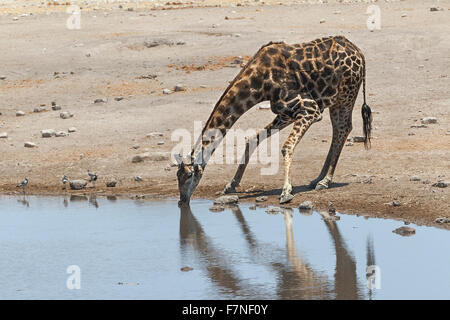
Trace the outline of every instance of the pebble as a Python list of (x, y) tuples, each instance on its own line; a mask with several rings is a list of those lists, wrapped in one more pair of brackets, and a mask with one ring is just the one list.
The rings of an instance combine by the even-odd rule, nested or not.
[(306, 201), (302, 202), (299, 206), (299, 210), (312, 210), (313, 208), (313, 203), (310, 201)]
[(441, 224), (446, 223), (450, 223), (450, 218), (445, 217), (441, 217), (434, 220), (436, 221), (433, 222)]
[(405, 13), (404, 13), (400, 16), (403, 18), (409, 16)]
[(424, 124), (433, 124), (437, 123), (437, 119), (434, 117), (425, 117), (421, 119), (421, 123)]
[(87, 184), (87, 181), (85, 180), (74, 180), (69, 182), (71, 190), (80, 190), (85, 188)]
[(106, 103), (107, 101), (107, 99), (105, 98), (98, 98), (100, 99), (96, 99), (95, 98), (94, 103), (98, 104), (96, 103)]
[(162, 137), (163, 135), (163, 133), (159, 132), (153, 132), (149, 133), (145, 136), (150, 138), (155, 137)]
[(41, 134), (42, 138), (47, 138), (51, 137), (55, 135), (55, 130), (51, 129), (44, 129), (46, 130), (41, 130)]
[(174, 92), (179, 92), (186, 91), (186, 88), (184, 86), (180, 85), (176, 85), (174, 88)]
[(8, 77), (5, 76), (0, 76), (0, 80), (4, 80)]
[(397, 206), (401, 206), (401, 202), (400, 202), (396, 200), (395, 199), (392, 203), (392, 206), (397, 207)]
[(438, 7), (431, 7), (430, 10), (432, 12), (442, 11), (445, 9)]
[(115, 101), (120, 101), (124, 99), (124, 97), (115, 97), (115, 99), (114, 97)]
[(70, 127), (68, 130), (69, 133), (72, 133), (77, 131), (77, 128), (73, 127)]
[(158, 140), (157, 145), (164, 145), (164, 141), (159, 141)]
[(5, 132), (0, 132), (0, 138), (4, 139), (8, 138), (8, 134)]
[(139, 182), (143, 181), (143, 179), (139, 176), (135, 176), (134, 179), (134, 181)]
[(116, 186), (117, 182), (115, 181), (111, 181), (106, 183), (106, 187), (107, 187), (111, 188)]
[(35, 113), (39, 113), (47, 110), (46, 109), (45, 107), (37, 107), (39, 108), (34, 108), (33, 112)]
[(257, 202), (264, 202), (268, 200), (268, 197), (266, 196), (262, 196), (258, 197), (254, 200)]
[(232, 204), (236, 204), (239, 200), (239, 199), (237, 195), (224, 195), (219, 197), (214, 200), (214, 204), (217, 205)]
[(355, 144), (353, 142), (349, 142), (344, 145), (346, 146), (352, 146)]
[(55, 133), (55, 137), (63, 137), (68, 136), (68, 133), (64, 131), (60, 131)]
[(71, 112), (64, 111), (66, 112), (61, 112), (60, 114), (60, 118), (64, 119), (68, 119), (74, 116), (73, 115), (73, 114), (69, 113)]
[(186, 267), (182, 267), (180, 270), (183, 272), (188, 272), (193, 270), (193, 268), (192, 267), (184, 266)]
[(53, 105), (52, 108), (53, 111), (57, 111), (62, 109), (61, 106), (57, 105)]
[(366, 139), (362, 136), (354, 136), (353, 138), (353, 142), (358, 143), (364, 142), (365, 140)]
[(416, 176), (411, 176), (409, 180), (412, 181), (419, 181), (422, 179), (420, 177)]
[(131, 147), (134, 149), (139, 149), (140, 147), (140, 145), (138, 144), (136, 144)]
[(169, 89), (163, 89), (162, 93), (163, 91), (163, 95), (164, 94), (168, 95), (172, 93), (173, 92)]
[(322, 19), (318, 22), (321, 24), (325, 23), (327, 21), (324, 19)]
[(411, 227), (406, 226), (402, 226), (402, 227), (396, 229), (391, 232), (404, 236), (410, 236), (414, 234), (415, 234), (415, 229)]
[(23, 116), (26, 114), (22, 111), (17, 111), (16, 114), (17, 117), (22, 116)]
[(31, 142), (25, 142), (24, 145), (24, 147), (31, 148), (37, 147), (36, 146), (36, 144)]
[(443, 188), (449, 187), (450, 183), (449, 181), (443, 181), (441, 180), (431, 185), (434, 187)]

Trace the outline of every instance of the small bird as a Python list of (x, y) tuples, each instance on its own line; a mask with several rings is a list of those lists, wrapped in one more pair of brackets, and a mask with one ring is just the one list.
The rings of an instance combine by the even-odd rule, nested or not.
[(64, 175), (61, 180), (63, 184), (64, 189), (66, 187), (66, 183), (67, 183), (69, 179), (68, 178), (66, 175)]
[(98, 177), (95, 173), (91, 173), (88, 169), (88, 174), (90, 178), (90, 182), (95, 182), (98, 178)]
[(26, 179), (24, 180), (19, 184), (15, 187), (19, 188), (25, 188), (27, 185), (29, 181), (28, 178), (24, 178)]

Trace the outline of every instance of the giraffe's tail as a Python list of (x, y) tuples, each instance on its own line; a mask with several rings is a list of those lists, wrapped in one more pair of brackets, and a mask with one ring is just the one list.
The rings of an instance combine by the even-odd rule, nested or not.
[(371, 147), (371, 142), (372, 118), (372, 113), (371, 108), (367, 105), (366, 100), (365, 83), (366, 79), (365, 74), (365, 63), (364, 65), (363, 78), (362, 83), (363, 81), (363, 103), (361, 112), (362, 114), (363, 122), (364, 144), (365, 148), (368, 149)]

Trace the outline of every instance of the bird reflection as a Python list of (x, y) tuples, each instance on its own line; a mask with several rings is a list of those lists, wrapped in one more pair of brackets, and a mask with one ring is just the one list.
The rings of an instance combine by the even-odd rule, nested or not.
[(27, 200), (25, 194), (22, 199), (18, 199), (17, 202), (20, 203), (28, 208), (29, 207), (30, 207), (29, 201)]
[(99, 207), (98, 200), (97, 202), (96, 195), (94, 194), (90, 194), (89, 197), (89, 204), (93, 205), (97, 210)]
[(253, 288), (244, 280), (239, 278), (239, 274), (230, 268), (230, 263), (222, 251), (215, 249), (209, 238), (205, 233), (201, 225), (194, 216), (189, 206), (182, 206), (180, 220), (180, 245), (183, 253), (189, 248), (193, 248), (200, 256), (204, 267), (211, 281), (220, 287), (226, 292), (238, 295), (250, 294), (253, 299), (257, 293), (263, 298), (273, 297), (274, 293), (276, 299), (359, 299), (363, 298), (363, 294), (358, 285), (355, 260), (349, 252), (335, 221), (324, 218), (325, 224), (330, 235), (335, 249), (336, 263), (334, 279), (330, 280), (326, 274), (316, 270), (302, 257), (297, 252), (294, 239), (292, 224), (293, 209), (282, 209), (286, 230), (286, 250), (271, 247), (266, 243), (259, 242), (253, 233), (239, 207), (235, 206), (230, 209), (238, 222), (249, 251), (252, 262), (270, 268), (275, 272), (277, 285), (275, 292), (261, 293), (261, 286)]

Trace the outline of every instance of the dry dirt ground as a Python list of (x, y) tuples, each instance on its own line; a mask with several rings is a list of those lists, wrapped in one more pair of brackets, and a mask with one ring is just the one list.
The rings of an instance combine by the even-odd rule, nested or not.
[[(0, 193), (17, 192), (16, 186), (25, 176), (31, 180), (26, 193), (43, 194), (59, 194), (69, 192), (62, 190), (61, 177), (65, 174), (71, 179), (87, 178), (88, 169), (100, 175), (96, 185), (90, 185), (86, 191), (104, 194), (177, 197), (176, 169), (166, 160), (131, 163), (132, 156), (144, 152), (170, 152), (177, 141), (171, 141), (171, 133), (182, 127), (193, 133), (194, 121), (206, 121), (216, 101), (241, 68), (232, 61), (238, 56), (250, 57), (264, 44), (270, 41), (298, 43), (329, 35), (344, 35), (362, 49), (366, 56), (368, 102), (374, 113), (374, 137), (371, 150), (366, 151), (361, 143), (344, 147), (335, 175), (333, 188), (318, 192), (307, 189), (308, 182), (316, 177), (324, 162), (331, 139), (331, 125), (326, 112), (322, 121), (312, 126), (296, 149), (293, 163), (294, 207), (306, 200), (312, 200), (316, 207), (326, 209), (330, 201), (341, 212), (362, 214), (373, 217), (387, 217), (431, 225), (436, 218), (450, 216), (449, 188), (432, 187), (437, 180), (450, 180), (450, 90), (450, 1), (422, 1), (380, 2), (382, 28), (371, 33), (366, 26), (366, 3), (314, 5), (267, 2), (253, 2), (236, 6), (225, 0), (220, 7), (213, 1), (182, 5), (176, 4), (153, 7), (154, 3), (140, 4), (81, 5), (81, 30), (68, 30), (66, 6), (40, 5), (41, 1), (16, 1), (0, 5), (0, 77), (0, 133), (7, 132), (8, 138), (0, 138)], [(265, 177), (260, 174), (261, 165), (251, 164), (238, 191), (242, 201), (252, 202), (257, 195), (269, 195), (269, 203), (277, 203), (283, 181), (281, 166), (277, 174)], [(213, 198), (234, 175), (236, 164), (209, 165), (193, 198)], [(261, 128), (273, 118), (271, 111), (253, 108), (236, 123), (237, 128)], [(362, 100), (361, 93), (354, 111), (352, 136), (363, 134), (360, 110)], [(65, 137), (42, 138), (40, 130), (50, 129), (67, 131), (70, 126), (78, 129)], [(60, 111), (51, 111), (52, 100), (75, 116), (61, 120)], [(187, 90), (166, 95), (161, 92), (165, 88), (171, 89), (181, 83)], [(437, 117), (438, 123), (420, 127), (421, 119), (428, 116)], [(147, 138), (149, 132), (163, 132), (163, 137)], [(106, 188), (105, 182), (117, 180), (116, 188)], [(33, 109), (45, 104), (46, 111), (34, 114)], [(24, 142), (36, 143), (36, 148), (24, 148)], [(432, 6), (441, 6), (442, 11), (430, 12)], [(93, 103), (98, 98), (107, 98), (107, 103)], [(280, 134), (282, 142), (289, 132), (289, 128)], [(411, 176), (418, 176), (421, 181), (410, 181)], [(134, 176), (141, 176), (144, 181), (136, 182)], [(400, 202), (401, 206), (391, 206), (394, 200)], [(17, 110), (26, 114), (17, 118)], [(158, 41), (158, 46), (148, 45)]]

